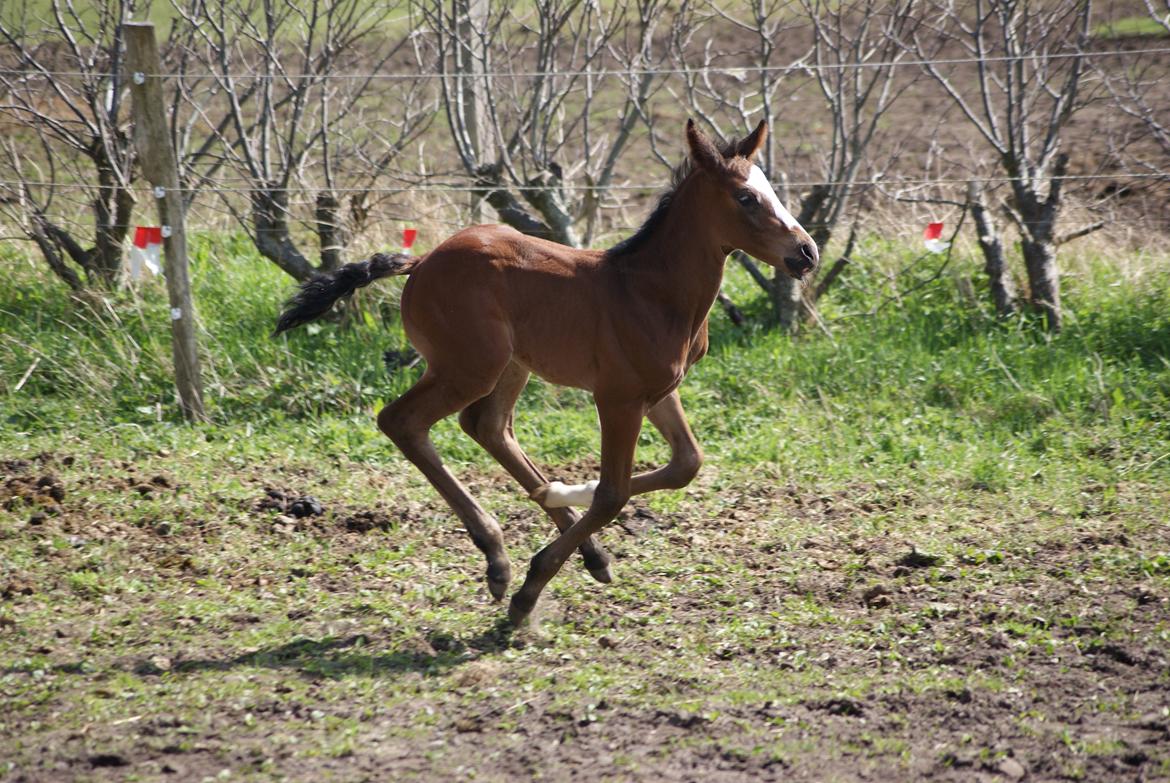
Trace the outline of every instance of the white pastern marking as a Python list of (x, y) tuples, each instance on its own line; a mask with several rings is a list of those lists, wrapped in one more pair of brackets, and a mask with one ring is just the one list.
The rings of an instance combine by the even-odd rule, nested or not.
[(799, 224), (782, 204), (763, 171), (758, 166), (752, 165), (747, 183), (748, 187), (758, 193), (764, 202), (772, 207), (773, 211), (784, 226), (791, 231), (800, 228)]
[(594, 480), (583, 484), (567, 485), (557, 480), (549, 483), (544, 505), (550, 508), (556, 508), (573, 506), (586, 507), (591, 504), (594, 492), (600, 481)]

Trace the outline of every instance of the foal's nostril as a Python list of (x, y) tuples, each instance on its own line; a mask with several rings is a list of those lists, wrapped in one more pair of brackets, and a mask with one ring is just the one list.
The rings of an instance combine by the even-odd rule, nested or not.
[(811, 244), (801, 244), (800, 249), (801, 254), (811, 265), (815, 265), (817, 260), (817, 254), (815, 246)]
[(784, 259), (784, 263), (787, 269), (792, 276), (800, 279), (813, 268), (814, 264), (806, 258), (799, 258), (788, 257)]

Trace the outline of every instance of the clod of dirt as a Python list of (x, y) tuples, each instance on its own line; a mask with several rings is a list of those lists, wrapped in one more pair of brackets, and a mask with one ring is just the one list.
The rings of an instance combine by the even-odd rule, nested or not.
[(394, 521), (384, 512), (373, 510), (362, 510), (343, 518), (341, 522), (345, 529), (351, 532), (365, 533), (375, 529), (389, 530)]
[(155, 486), (163, 488), (172, 488), (173, 484), (170, 478), (160, 474), (155, 476), (150, 479), (150, 483)]
[(0, 598), (9, 599), (19, 595), (32, 595), (35, 591), (33, 584), (27, 580), (20, 578), (15, 578), (9, 580), (0, 591)]
[(133, 489), (143, 496), (148, 496), (154, 493), (157, 489), (154, 485), (143, 482), (133, 486)]
[(634, 538), (638, 538), (642, 536), (658, 522), (657, 516), (650, 509), (640, 508), (631, 510), (623, 510), (619, 516), (617, 524)]
[(293, 516), (299, 518), (322, 515), (324, 511), (323, 507), (319, 501), (311, 496), (304, 496), (292, 502), (289, 507), (289, 513)]
[(454, 724), (455, 730), (460, 733), (466, 733), (479, 732), (483, 730), (483, 719), (477, 715), (470, 717), (462, 717), (457, 719)]
[(1158, 601), (1158, 596), (1147, 588), (1143, 586), (1144, 587), (1138, 587), (1134, 592), (1133, 596), (1139, 606), (1144, 606)]
[(256, 511), (273, 511), (286, 512), (291, 501), (289, 495), (283, 490), (269, 487), (265, 489), (265, 497), (258, 500), (255, 504)]
[(1109, 643), (1101, 646), (1094, 651), (1107, 656), (1112, 659), (1120, 663), (1131, 666), (1135, 665), (1140, 662), (1136, 657), (1123, 647), (1117, 644)]
[(21, 459), (15, 459), (13, 460), (6, 460), (0, 461), (0, 471), (10, 474), (26, 473), (32, 466), (29, 461)]
[(65, 496), (64, 488), (59, 478), (48, 473), (37, 480), (36, 487), (40, 492), (59, 502), (63, 500)]
[(941, 564), (943, 560), (942, 556), (932, 555), (912, 549), (911, 552), (904, 555), (896, 561), (896, 565), (903, 566), (909, 568), (925, 568), (935, 566)]
[(36, 511), (29, 516), (28, 525), (35, 526), (43, 525), (47, 521), (48, 515), (42, 511)]
[(297, 526), (297, 522), (293, 517), (282, 514), (275, 517), (273, 521), (273, 528), (276, 533), (285, 535), (289, 535), (296, 531)]
[(834, 698), (823, 701), (810, 703), (808, 706), (825, 711), (831, 714), (852, 717), (860, 717), (864, 715), (864, 708), (861, 703), (855, 700), (847, 698)]
[(427, 640), (431, 647), (438, 652), (459, 652), (463, 650), (465, 646), (459, 639), (444, 631), (435, 631), (427, 635)]
[(600, 646), (606, 649), (615, 649), (619, 646), (618, 642), (611, 637), (603, 635), (597, 639)]
[(98, 768), (109, 767), (119, 767), (126, 766), (130, 763), (124, 757), (117, 754), (109, 753), (102, 753), (89, 756), (89, 762), (92, 767)]
[(489, 685), (499, 679), (502, 669), (500, 665), (493, 661), (472, 661), (463, 666), (455, 675), (454, 682), (459, 688), (476, 687), (481, 687)]
[(696, 713), (671, 712), (659, 710), (657, 716), (664, 719), (671, 725), (680, 728), (688, 729), (710, 722), (710, 718)]
[(1143, 750), (1138, 749), (1127, 752), (1120, 759), (1126, 764), (1132, 766), (1139, 766), (1149, 761), (1149, 757)]
[(12, 511), (23, 505), (39, 505), (47, 509), (56, 508), (56, 504), (63, 500), (65, 496), (64, 486), (57, 477), (51, 474), (47, 474), (35, 479), (30, 476), (15, 476), (8, 478), (4, 485), (0, 496), (4, 501), (4, 509)]
[(944, 695), (948, 698), (963, 704), (970, 704), (973, 700), (973, 695), (971, 691), (965, 687), (961, 689), (949, 689), (944, 691)]
[(1003, 758), (996, 766), (995, 771), (1006, 777), (1010, 780), (1021, 780), (1026, 776), (1027, 772), (1025, 768), (1017, 761), (1011, 758)]
[(871, 587), (864, 591), (862, 595), (863, 603), (870, 608), (882, 608), (888, 606), (892, 603), (891, 592), (889, 588), (882, 584), (878, 584)]

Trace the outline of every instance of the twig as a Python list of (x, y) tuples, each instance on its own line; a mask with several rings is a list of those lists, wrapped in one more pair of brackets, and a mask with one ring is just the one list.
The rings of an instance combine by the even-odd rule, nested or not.
[(717, 297), (718, 301), (723, 307), (729, 319), (736, 326), (742, 326), (746, 320), (743, 314), (729, 297), (720, 289)]
[(991, 350), (991, 357), (1004, 374), (1009, 381), (1016, 390), (1022, 392), (1023, 388), (1014, 377), (1003, 361), (1002, 361), (993, 347)]
[(1055, 241), (1055, 245), (1059, 246), (1076, 239), (1092, 233), (1105, 227), (1106, 221), (1099, 221), (1097, 222), (1080, 228), (1058, 237)]
[(16, 385), (13, 390), (14, 393), (19, 392), (41, 361), (41, 357), (35, 357), (35, 358)]

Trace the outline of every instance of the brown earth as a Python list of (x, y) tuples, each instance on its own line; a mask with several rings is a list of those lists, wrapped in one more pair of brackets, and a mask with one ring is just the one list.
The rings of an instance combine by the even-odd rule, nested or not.
[[(1074, 516), (1044, 508), (1003, 520), (994, 493), (965, 495), (957, 516), (928, 491), (859, 484), (821, 493), (749, 482), (714, 489), (710, 475), (672, 512), (637, 501), (603, 537), (618, 559), (616, 584), (597, 590), (574, 563), (542, 610), (542, 626), (511, 633), (481, 589), (479, 556), (435, 499), (351, 502), (350, 483), (328, 471), (241, 469), (236, 495), (193, 490), (156, 465), (43, 457), (5, 463), (0, 503), (21, 521), (5, 525), (0, 543), (18, 565), (0, 578), (0, 747), (0, 780), (13, 781), (268, 779), (303, 780), (515, 779), (688, 781), (817, 780), (1170, 780), (1170, 704), (1167, 654), (1170, 588), (1158, 571), (1100, 568), (1170, 544), (1164, 523), (1141, 517), (1142, 503), (1166, 503), (1166, 491), (1139, 485), (1118, 488), (1120, 510)], [(468, 474), (476, 492), (513, 510), (502, 518), (515, 556), (549, 529), (498, 474)], [(149, 585), (147, 591), (92, 583), (69, 575), (116, 572)], [(378, 551), (410, 552), (395, 577), (369, 558)], [(322, 513), (290, 513), (311, 491)], [(993, 547), (1008, 525), (1013, 549)], [(926, 531), (948, 531), (949, 550)], [(592, 473), (583, 463), (564, 478)], [(367, 469), (361, 481), (386, 481)]]

